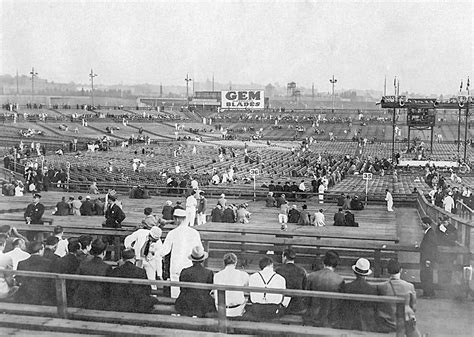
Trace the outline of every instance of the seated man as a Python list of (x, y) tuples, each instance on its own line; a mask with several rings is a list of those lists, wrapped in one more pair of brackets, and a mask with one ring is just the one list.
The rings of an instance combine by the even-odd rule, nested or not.
[(310, 214), (308, 210), (307, 209), (307, 205), (303, 203), (302, 210), (299, 214), (298, 225), (302, 225), (307, 226), (311, 225), (310, 216)]
[[(187, 288), (181, 287), (181, 291), (175, 303), (175, 308), (178, 313), (183, 315), (190, 316), (204, 317), (217, 311), (214, 303), (214, 299), (210, 295), (209, 290), (201, 289)], [(179, 279), (180, 282), (213, 283), (213, 272), (210, 270), (203, 267), (202, 262), (209, 256), (200, 245), (193, 248), (191, 255), (188, 258), (192, 261), (193, 265), (182, 270)]]
[(276, 200), (273, 195), (273, 192), (268, 192), (268, 194), (265, 201), (266, 203), (266, 207), (275, 207), (276, 203)]
[(351, 200), (350, 205), (350, 209), (355, 210), (362, 210), (364, 209), (364, 205), (362, 201), (358, 199), (360, 198), (357, 195)]
[[(254, 321), (264, 321), (279, 317), (283, 315), (290, 300), (290, 298), (279, 294), (260, 292), (251, 292), (250, 295), (251, 304), (247, 304), (245, 310), (244, 319)], [(264, 256), (259, 262), (260, 271), (250, 276), (249, 281), (249, 286), (252, 287), (270, 288), (281, 289), (286, 289), (286, 281), (284, 277), (275, 272), (273, 266), (274, 266), (273, 261), (269, 256)]]
[(353, 213), (348, 210), (347, 209), (345, 216), (345, 226), (356, 227), (360, 226), (359, 225), (358, 222), (355, 222), (355, 217)]
[(297, 209), (297, 207), (296, 205), (292, 205), (292, 208), (289, 210), (288, 215), (288, 223), (298, 223), (298, 221), (300, 217), (300, 213)]
[[(214, 275), (214, 284), (238, 286), (248, 286), (249, 282), (249, 275), (245, 272), (236, 269), (237, 263), (237, 256), (233, 253), (224, 254), (224, 269)], [(243, 315), (246, 302), (246, 300), (243, 292), (239, 291), (226, 291), (226, 313), (227, 317), (237, 317)], [(218, 305), (217, 298), (218, 300), (217, 291), (214, 291), (214, 295), (216, 306)]]
[(345, 216), (342, 208), (342, 206), (334, 216), (334, 226), (345, 226)]
[[(150, 313), (157, 302), (156, 298), (151, 296), (151, 287), (147, 285), (110, 283), (110, 306), (112, 310), (120, 311), (146, 313)], [(144, 269), (135, 266), (135, 253), (133, 249), (128, 249), (123, 252), (122, 256), (124, 263), (120, 266), (114, 269), (108, 276), (112, 277), (125, 278), (147, 279), (147, 275)]]
[(223, 222), (223, 213), (222, 206), (219, 204), (212, 210), (211, 215), (211, 221), (214, 222)]

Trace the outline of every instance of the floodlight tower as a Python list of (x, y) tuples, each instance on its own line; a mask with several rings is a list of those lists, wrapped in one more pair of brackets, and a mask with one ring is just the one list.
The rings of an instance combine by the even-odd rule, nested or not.
[(32, 67), (32, 71), (30, 72), (32, 84), (32, 95), (31, 100), (33, 104), (34, 96), (34, 78), (38, 76), (38, 74), (39, 73), (35, 72), (34, 67)]
[(330, 82), (332, 85), (332, 113), (334, 113), (335, 98), (334, 94), (335, 86), (336, 81), (337, 83), (337, 78), (336, 80), (333, 74), (331, 80), (330, 78)]
[(188, 74), (187, 74), (185, 79), (184, 79), (186, 82), (186, 94), (187, 106), (189, 109), (189, 82), (192, 81), (191, 77), (190, 79)]
[(92, 109), (94, 106), (94, 77), (96, 77), (99, 75), (94, 73), (92, 68), (91, 67), (91, 71), (89, 75), (91, 82), (91, 103)]

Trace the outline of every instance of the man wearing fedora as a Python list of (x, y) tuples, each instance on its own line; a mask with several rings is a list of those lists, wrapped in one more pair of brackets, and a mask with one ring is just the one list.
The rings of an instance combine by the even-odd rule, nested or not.
[(437, 261), (438, 254), (437, 250), (438, 244), (438, 236), (433, 227), (432, 229), (433, 222), (431, 218), (427, 217), (422, 217), (422, 226), (424, 230), (424, 235), (419, 248), (420, 254), (420, 280), (423, 291), (422, 297), (430, 298), (435, 296), (435, 293), (433, 279), (434, 268)]
[(147, 277), (150, 280), (162, 279), (162, 258), (161, 251), (163, 246), (161, 240), (162, 231), (158, 226), (154, 226), (149, 229), (139, 229), (126, 237), (124, 241), (124, 245), (126, 249), (134, 249), (134, 257), (136, 262), (136, 266), (145, 269)]
[[(341, 321), (343, 328), (354, 330), (371, 331), (377, 331), (377, 325), (375, 320), (376, 316), (376, 303), (350, 300), (345, 300), (342, 306), (344, 310)], [(366, 281), (366, 277), (372, 274), (372, 270), (370, 268), (370, 262), (364, 258), (359, 258), (356, 263), (352, 268), (356, 278), (353, 282), (347, 283), (343, 283), (341, 290), (346, 293), (360, 294), (377, 295), (377, 288), (371, 285)]]
[[(203, 317), (210, 313), (216, 312), (216, 308), (214, 303), (214, 299), (210, 296), (210, 291), (205, 289), (181, 288), (180, 293), (175, 303), (175, 309), (180, 315)], [(213, 272), (210, 270), (202, 266), (202, 262), (207, 259), (208, 253), (204, 251), (202, 245), (193, 246), (191, 254), (187, 257), (192, 262), (192, 266), (182, 270), (179, 277), (179, 282), (188, 282), (213, 284)]]
[[(202, 247), (202, 244), (199, 232), (193, 228), (190, 227), (186, 221), (186, 211), (182, 209), (176, 209), (173, 214), (175, 223), (178, 226), (169, 232), (163, 244), (163, 247), (161, 255), (165, 256), (171, 252), (170, 261), (170, 272), (169, 272), (171, 281), (178, 281), (181, 271), (185, 268), (190, 267), (192, 263), (188, 256), (191, 254), (193, 247), (198, 246)], [(171, 287), (171, 298), (177, 298), (179, 294), (179, 287)]]
[[(156, 298), (151, 296), (151, 287), (145, 285), (127, 284), (111, 283), (109, 291), (110, 293), (110, 305), (113, 310), (131, 312), (150, 313), (157, 302)], [(135, 251), (132, 249), (125, 249), (122, 254), (123, 264), (112, 271), (108, 276), (113, 277), (126, 278), (147, 279), (147, 273), (141, 268), (135, 266)]]

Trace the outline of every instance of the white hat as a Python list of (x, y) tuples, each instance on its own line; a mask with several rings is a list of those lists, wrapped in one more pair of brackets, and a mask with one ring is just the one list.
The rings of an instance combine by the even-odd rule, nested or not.
[(224, 198), (225, 198), (225, 194), (221, 194), (221, 197)]
[(157, 226), (153, 226), (150, 230), (150, 236), (155, 239), (159, 239), (160, 238), (162, 234), (162, 230), (158, 227)]
[(363, 276), (367, 276), (371, 274), (372, 274), (372, 270), (370, 270), (370, 263), (367, 259), (363, 258), (359, 258), (356, 263), (356, 264), (352, 266), (352, 270), (356, 273)]
[(175, 217), (186, 217), (186, 211), (182, 209), (178, 209), (180, 208), (176, 209), (175, 208), (173, 215)]
[(200, 246), (195, 246), (192, 251), (191, 255), (188, 256), (189, 259), (196, 262), (200, 262), (203, 261), (208, 258), (208, 253), (204, 251), (204, 249)]
[(86, 199), (91, 199), (91, 197), (89, 195), (84, 198)]

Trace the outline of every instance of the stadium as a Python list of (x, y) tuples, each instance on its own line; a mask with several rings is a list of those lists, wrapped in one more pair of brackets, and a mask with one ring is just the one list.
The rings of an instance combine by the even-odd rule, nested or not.
[[(217, 83), (192, 80), (188, 72), (180, 84), (150, 85), (116, 85), (96, 84), (100, 77), (91, 69), (88, 77), (90, 88), (68, 81), (48, 81), (61, 73), (41, 77), (33, 67), (29, 73), (1, 76), (0, 145), (2, 152), (0, 215), (0, 335), (210, 336), (215, 335), (318, 336), (471, 336), (474, 297), (472, 276), (474, 209), (474, 105), (468, 76), (459, 84), (445, 84), (436, 94), (418, 94), (400, 91), (400, 80), (395, 77), (392, 94), (384, 77), (383, 90), (335, 90), (335, 75), (325, 82), (332, 92), (297, 85), (293, 80), (279, 86), (276, 72), (268, 86), (256, 84), (248, 71), (248, 84)], [(103, 65), (104, 72), (115, 75), (121, 71)], [(136, 64), (136, 76), (148, 76)], [(413, 74), (409, 82), (423, 81)]]

